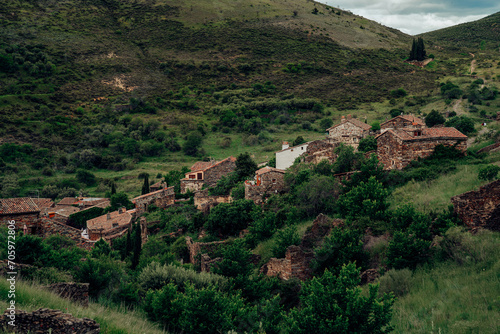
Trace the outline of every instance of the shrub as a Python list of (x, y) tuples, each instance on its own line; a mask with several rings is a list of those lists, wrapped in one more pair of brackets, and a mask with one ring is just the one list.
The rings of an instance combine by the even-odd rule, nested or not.
[(389, 193), (377, 179), (373, 176), (366, 182), (360, 182), (359, 186), (355, 187), (347, 193), (339, 197), (338, 204), (341, 214), (345, 217), (353, 217), (351, 218), (366, 216), (375, 219), (384, 218), (386, 209), (388, 208), (387, 199)]
[(474, 126), (473, 120), (465, 116), (458, 116), (456, 117), (451, 118), (444, 124), (449, 127), (454, 127), (458, 130), (466, 135), (468, 135), (473, 132), (475, 131)]
[(205, 224), (205, 228), (211, 233), (216, 235), (220, 233), (223, 235), (235, 235), (248, 226), (248, 225), (252, 220), (252, 211), (257, 210), (257, 207), (252, 200), (243, 200), (237, 200), (231, 203), (222, 203), (213, 208), (210, 213)]
[(292, 309), (284, 321), (289, 325), (285, 332), (294, 334), (311, 333), (388, 333), (393, 330), (390, 324), (392, 313), (391, 308), (395, 299), (389, 295), (385, 295), (381, 298), (377, 298), (378, 286), (370, 284), (368, 296), (364, 296), (358, 286), (360, 282), (359, 271), (352, 263), (342, 267), (340, 274), (336, 277), (327, 270), (322, 276), (303, 283), (302, 290), (300, 294), (301, 307)]
[(299, 245), (301, 241), (300, 237), (295, 226), (289, 226), (283, 230), (277, 231), (275, 244), (272, 250), (273, 257), (280, 258), (285, 257), (285, 254), (288, 247), (292, 245)]
[(367, 152), (375, 150), (377, 150), (377, 142), (374, 136), (368, 136), (366, 137), (361, 139), (359, 143), (358, 150), (358, 151), (363, 152)]
[(398, 98), (407, 96), (407, 91), (402, 88), (398, 88), (400, 89), (392, 90), (390, 93), (391, 96), (395, 98)]
[(482, 180), (488, 180), (490, 181), (496, 179), (499, 171), (500, 171), (500, 167), (495, 165), (489, 165), (480, 169), (478, 174), (478, 178)]
[(78, 170), (76, 174), (76, 178), (78, 182), (86, 184), (87, 186), (91, 186), (95, 184), (96, 182), (96, 178), (94, 174), (86, 170), (81, 169), (79, 170)]
[(379, 280), (379, 293), (393, 293), (396, 297), (401, 297), (405, 295), (409, 292), (412, 285), (412, 271), (408, 269), (404, 269), (398, 270), (391, 269), (384, 274)]
[(142, 288), (146, 291), (151, 289), (156, 290), (160, 289), (169, 283), (173, 283), (182, 289), (187, 283), (191, 284), (196, 288), (208, 287), (212, 285), (222, 288), (226, 286), (228, 282), (228, 279), (220, 275), (205, 272), (197, 273), (196, 271), (173, 265), (161, 265), (157, 262), (152, 262), (145, 267), (141, 272), (138, 279)]
[(432, 110), (425, 118), (425, 122), (428, 127), (433, 127), (434, 125), (441, 124), (445, 123), (445, 119), (438, 111), (434, 110)]
[(410, 231), (395, 231), (393, 238), (389, 243), (387, 251), (387, 263), (390, 268), (399, 269), (408, 268), (415, 269), (417, 265), (426, 262), (430, 256), (430, 249), (431, 241), (422, 239)]

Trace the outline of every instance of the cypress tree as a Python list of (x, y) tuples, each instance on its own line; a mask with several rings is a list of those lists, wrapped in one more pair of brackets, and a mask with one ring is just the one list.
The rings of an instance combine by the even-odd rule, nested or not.
[(114, 195), (116, 192), (116, 186), (114, 182), (111, 184), (111, 195)]
[(132, 245), (130, 229), (127, 233), (126, 242), (125, 254), (122, 256), (122, 260), (123, 260), (130, 254), (132, 250)]
[(413, 39), (412, 47), (410, 53), (409, 60), (411, 61), (416, 59), (416, 47), (417, 49), (416, 44), (417, 44), (415, 39)]
[(144, 183), (142, 189), (142, 195), (146, 194), (150, 192), (149, 181), (149, 179), (147, 175), (146, 175), (144, 179)]
[(142, 245), (141, 231), (141, 227), (139, 222), (138, 221), (135, 225), (134, 245), (134, 249), (132, 261), (132, 269), (135, 269), (139, 263), (140, 256)]

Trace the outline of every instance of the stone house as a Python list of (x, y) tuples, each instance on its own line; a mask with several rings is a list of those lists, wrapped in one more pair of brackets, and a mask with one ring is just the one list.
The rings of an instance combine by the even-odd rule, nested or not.
[(262, 204), (265, 196), (282, 192), (285, 187), (284, 183), (284, 179), (285, 171), (280, 169), (275, 168), (266, 166), (256, 171), (254, 180), (250, 181), (245, 181), (245, 199), (253, 200), (257, 205)]
[(276, 168), (283, 170), (285, 170), (292, 166), (296, 159), (297, 158), (307, 152), (308, 146), (310, 142), (304, 143), (296, 146), (290, 147), (288, 142), (284, 141), (282, 145), (282, 150), (276, 152)]
[(149, 205), (153, 204), (160, 208), (165, 208), (175, 203), (175, 195), (174, 188), (172, 185), (171, 187), (165, 188), (136, 197), (132, 201), (135, 205), (136, 212), (138, 216), (147, 211)]
[(473, 228), (483, 227), (491, 230), (500, 231), (500, 180), (496, 180), (486, 185), (481, 187), (476, 191), (470, 191), (457, 196), (452, 197), (451, 201), (454, 207), (455, 212), (459, 217), (468, 227)]
[(23, 229), (26, 224), (28, 234), (35, 231), (37, 227), (37, 223), (43, 212), (49, 209), (54, 204), (51, 199), (22, 197), (23, 198), (8, 198), (0, 199), (0, 224), (7, 225), (9, 220), (14, 220), (17, 229)]
[(221, 161), (198, 162), (193, 165), (190, 172), (185, 174), (185, 178), (180, 180), (180, 189), (183, 194), (189, 191), (195, 192), (201, 190), (204, 185), (207, 187), (214, 187), (221, 177), (233, 172), (236, 168), (236, 157), (231, 156)]
[(409, 128), (399, 129), (389, 129), (376, 137), (377, 143), (377, 155), (380, 162), (384, 165), (384, 169), (401, 169), (407, 166), (411, 161), (430, 156), (437, 145), (452, 146), (465, 153), (467, 147), (467, 136), (454, 128), (441, 127), (441, 128), (407, 129)]
[(359, 141), (369, 135), (371, 128), (371, 126), (365, 123), (354, 118), (353, 119), (351, 115), (347, 115), (347, 117), (342, 116), (341, 123), (335, 125), (326, 130), (328, 133), (328, 137), (330, 140), (340, 142), (352, 146), (357, 149), (359, 145)]
[(72, 206), (77, 207), (81, 210), (94, 206), (99, 205), (103, 205), (108, 206), (111, 204), (110, 203), (109, 199), (105, 198), (85, 197), (66, 197), (57, 203), (57, 206)]
[(164, 181), (158, 181), (149, 187), (151, 193), (152, 192), (157, 191), (162, 189), (167, 188), (167, 183)]
[(207, 214), (209, 213), (212, 208), (221, 203), (232, 203), (232, 196), (230, 195), (222, 196), (224, 195), (212, 195), (212, 196), (208, 194), (208, 189), (202, 189), (204, 190), (197, 191), (194, 195), (194, 206), (199, 210)]
[(425, 122), (421, 119), (412, 115), (399, 115), (391, 119), (380, 124), (380, 128), (381, 133), (382, 133), (390, 129), (404, 129), (402, 128), (411, 129), (421, 129), (426, 128)]
[(94, 241), (102, 238), (108, 241), (112, 240), (112, 239), (125, 233), (130, 227), (135, 216), (135, 209), (127, 210), (124, 208), (120, 208), (120, 209), (87, 221), (87, 227), (89, 239)]

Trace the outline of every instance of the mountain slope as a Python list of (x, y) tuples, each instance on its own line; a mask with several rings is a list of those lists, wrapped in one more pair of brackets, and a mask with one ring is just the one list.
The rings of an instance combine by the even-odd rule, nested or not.
[(477, 21), (461, 24), (451, 27), (429, 32), (421, 35), (423, 38), (428, 39), (441, 44), (445, 43), (450, 47), (457, 49), (463, 48), (478, 49), (498, 50), (500, 43), (500, 11)]

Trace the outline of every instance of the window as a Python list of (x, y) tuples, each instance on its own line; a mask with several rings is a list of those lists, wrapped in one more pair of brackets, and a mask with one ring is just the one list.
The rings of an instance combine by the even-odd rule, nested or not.
[(200, 180), (204, 179), (203, 178), (203, 174), (202, 173), (198, 173), (197, 175), (197, 179)]
[(189, 179), (195, 179), (196, 175), (192, 174), (190, 174), (189, 177)]
[(276, 179), (272, 179), (272, 183), (275, 184), (277, 180)]

